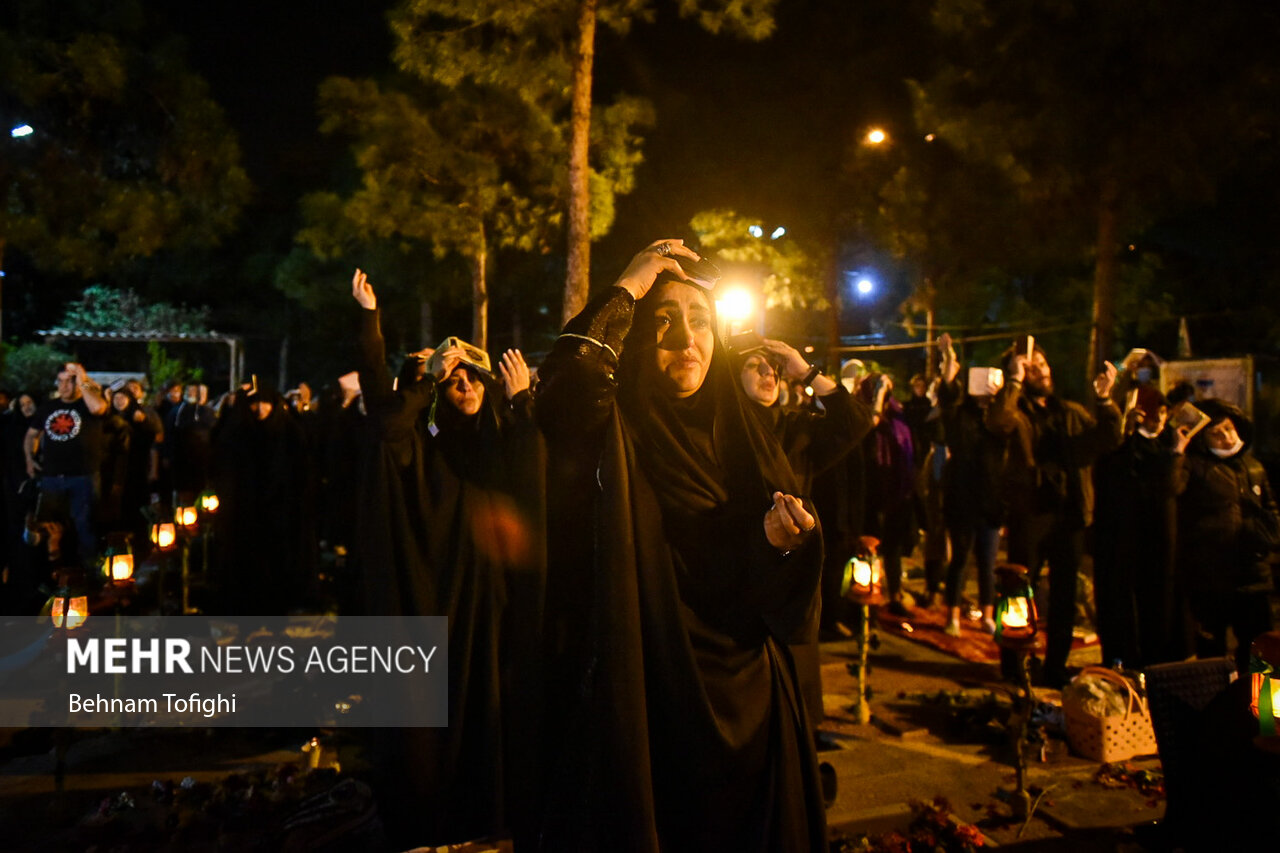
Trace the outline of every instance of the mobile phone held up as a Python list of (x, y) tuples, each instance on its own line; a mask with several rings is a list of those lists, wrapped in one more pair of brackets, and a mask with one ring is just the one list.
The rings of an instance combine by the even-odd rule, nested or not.
[(763, 348), (763, 338), (754, 331), (749, 330), (729, 336), (727, 340), (727, 345), (730, 350), (740, 354)]
[(690, 283), (711, 291), (722, 276), (721, 270), (707, 258), (692, 259), (677, 255), (673, 255), (685, 273), (689, 277)]

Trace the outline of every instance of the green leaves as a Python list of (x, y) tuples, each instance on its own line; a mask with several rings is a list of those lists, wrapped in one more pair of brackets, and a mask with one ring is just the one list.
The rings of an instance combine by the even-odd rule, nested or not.
[[(768, 308), (779, 307), (791, 310), (805, 308), (822, 310), (828, 307), (823, 295), (823, 279), (830, 265), (829, 250), (824, 242), (804, 240), (788, 232), (777, 240), (769, 238), (774, 226), (759, 219), (741, 215), (729, 209), (713, 209), (696, 214), (690, 224), (705, 251), (714, 252), (728, 278), (741, 277), (753, 286), (757, 281)], [(750, 229), (754, 226), (761, 229), (762, 237), (753, 236)]]
[(96, 276), (130, 259), (151, 256), (161, 249), (212, 246), (233, 229), (251, 190), (234, 136), (202, 80), (188, 70), (177, 51), (165, 44), (145, 47), (120, 33), (90, 30), (54, 35), (36, 27), (0, 32), (0, 54), (4, 54), (0, 92), (34, 133), (7, 143), (0, 165), (0, 236), (47, 269)]
[(62, 329), (95, 332), (151, 333), (164, 334), (199, 334), (208, 332), (209, 307), (192, 308), (160, 302), (147, 304), (133, 290), (121, 290), (96, 284), (85, 288), (80, 299), (69, 304), (58, 327)]

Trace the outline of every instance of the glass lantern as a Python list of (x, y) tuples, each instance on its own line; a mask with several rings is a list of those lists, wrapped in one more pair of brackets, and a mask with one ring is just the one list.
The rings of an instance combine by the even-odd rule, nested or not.
[(1009, 648), (1033, 648), (1037, 642), (1037, 617), (1034, 590), (1031, 585), (1027, 571), (1023, 566), (1005, 565), (996, 568), (998, 579), (994, 611), (995, 639), (999, 645)]

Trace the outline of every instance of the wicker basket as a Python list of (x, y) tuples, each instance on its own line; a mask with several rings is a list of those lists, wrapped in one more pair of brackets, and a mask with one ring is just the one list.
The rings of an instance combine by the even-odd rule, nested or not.
[(1157, 754), (1157, 747), (1150, 715), (1144, 698), (1139, 696), (1129, 680), (1115, 671), (1102, 667), (1087, 667), (1081, 673), (1103, 678), (1123, 687), (1128, 693), (1129, 701), (1126, 713), (1099, 717), (1084, 709), (1077, 700), (1064, 696), (1064, 709), (1067, 737), (1073, 751), (1084, 757), (1103, 762), (1125, 761), (1136, 756)]

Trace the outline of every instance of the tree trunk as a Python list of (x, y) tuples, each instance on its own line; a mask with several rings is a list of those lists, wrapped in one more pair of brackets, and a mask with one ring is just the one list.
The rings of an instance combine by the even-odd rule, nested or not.
[(1103, 362), (1111, 352), (1114, 336), (1114, 307), (1117, 271), (1118, 191), (1115, 178), (1105, 178), (1102, 186), (1099, 203), (1094, 285), (1093, 322), (1087, 379), (1091, 379), (1101, 371)]
[(841, 367), (841, 354), (838, 349), (841, 345), (840, 330), (840, 321), (842, 309), (841, 292), (842, 275), (838, 268), (828, 269), (825, 282), (825, 296), (828, 303), (827, 321), (828, 335), (827, 373), (839, 379)]
[(473, 326), (471, 343), (481, 349), (487, 349), (487, 327), (488, 305), (487, 272), (488, 251), (485, 227), (482, 223), (479, 227), (478, 238), (478, 247), (473, 259), (472, 275), (473, 279)]
[(289, 351), (290, 341), (289, 335), (286, 333), (281, 342), (278, 357), (278, 366), (277, 389), (283, 394), (287, 388)]
[(586, 305), (589, 289), (590, 255), (589, 137), (591, 120), (593, 67), (597, 6), (597, 0), (581, 0), (578, 21), (578, 37), (572, 69), (572, 100), (569, 178), (567, 274), (562, 309), (562, 322), (566, 322), (582, 310)]

